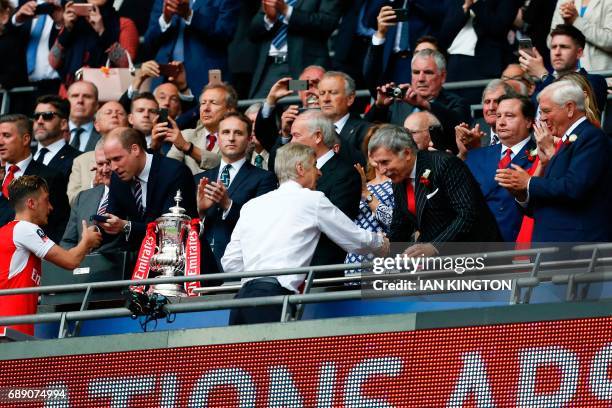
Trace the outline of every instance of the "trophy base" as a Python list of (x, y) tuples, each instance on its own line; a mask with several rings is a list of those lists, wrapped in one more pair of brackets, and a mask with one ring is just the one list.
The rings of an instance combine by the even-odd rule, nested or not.
[(168, 297), (186, 297), (187, 294), (183, 286), (181, 285), (169, 283), (170, 284), (159, 284), (151, 286), (149, 293), (156, 293)]

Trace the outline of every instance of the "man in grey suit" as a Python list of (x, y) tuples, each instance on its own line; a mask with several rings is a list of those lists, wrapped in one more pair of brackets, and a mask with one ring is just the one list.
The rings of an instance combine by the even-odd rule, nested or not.
[[(94, 182), (94, 187), (80, 192), (76, 197), (72, 205), (70, 216), (65, 232), (60, 243), (63, 248), (68, 249), (75, 247), (78, 243), (82, 233), (82, 220), (89, 221), (91, 216), (95, 214), (105, 214), (108, 203), (108, 199), (110, 179), (112, 172), (109, 161), (105, 157), (102, 140), (97, 143), (94, 151), (96, 167)], [(105, 252), (119, 247), (119, 241), (116, 239), (105, 243), (95, 250), (97, 252)]]
[(86, 81), (76, 81), (68, 89), (68, 100), (70, 104), (70, 112), (69, 121), (70, 139), (69, 144), (82, 152), (93, 151), (100, 136), (94, 127), (94, 120), (95, 114), (98, 108), (98, 91), (96, 87), (93, 83)]

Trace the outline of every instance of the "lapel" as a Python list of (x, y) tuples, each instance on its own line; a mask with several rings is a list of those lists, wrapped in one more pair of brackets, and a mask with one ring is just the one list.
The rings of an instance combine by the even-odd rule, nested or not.
[(243, 182), (246, 181), (251, 170), (251, 165), (247, 160), (242, 166), (229, 186), (228, 193), (230, 197), (233, 195), (235, 190), (238, 189)]
[(88, 209), (86, 213), (86, 217), (92, 214), (96, 214), (102, 198), (103, 197), (104, 187), (103, 185), (99, 185), (91, 189), (91, 197), (87, 197), (86, 202)]
[[(159, 155), (153, 154), (153, 158), (149, 175), (147, 182), (147, 205), (145, 209), (145, 214), (147, 213), (149, 208), (153, 208), (152, 204), (153, 202), (151, 198), (157, 196), (153, 193), (156, 193), (155, 189), (160, 183), (155, 182), (160, 169), (161, 159)], [(174, 194), (171, 196), (174, 197)]]
[[(428, 193), (428, 189), (434, 191), (433, 180), (434, 176), (429, 158), (426, 152), (419, 151), (417, 154), (416, 170), (415, 177), (415, 194), (418, 226), (420, 226), (420, 222), (424, 208), (428, 201), (426, 196)], [(419, 182), (421, 176), (427, 168), (432, 171), (429, 178), (431, 181), (429, 189)]]
[(62, 162), (65, 157), (68, 144), (64, 144), (60, 150), (56, 153), (50, 161), (48, 165), (51, 167), (53, 163), (54, 164)]
[(348, 119), (340, 134), (341, 138), (347, 141), (352, 141), (354, 138), (355, 132), (356, 130), (353, 121), (352, 113)]
[(527, 152), (535, 149), (536, 145), (535, 141), (531, 138), (527, 143), (516, 156), (512, 159), (511, 163), (518, 165), (526, 170), (532, 164), (527, 157)]
[[(558, 160), (558, 158), (566, 154), (573, 147), (573, 142), (568, 145), (563, 145), (556, 154), (554, 154), (550, 161), (550, 162), (546, 169), (545, 174), (546, 175), (550, 174), (555, 164)], [(579, 137), (584, 129), (588, 124), (588, 120), (584, 120), (578, 127), (574, 129), (568, 137), (574, 134), (578, 135)]]
[(495, 174), (497, 167), (498, 169), (499, 162), (501, 158), (501, 153), (502, 145), (503, 144), (499, 143), (495, 145), (487, 148), (486, 149), (487, 158), (483, 164), (485, 167), (484, 174)]

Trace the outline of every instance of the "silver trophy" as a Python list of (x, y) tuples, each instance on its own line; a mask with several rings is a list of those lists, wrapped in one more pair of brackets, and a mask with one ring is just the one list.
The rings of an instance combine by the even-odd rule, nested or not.
[[(157, 274), (156, 278), (182, 276), (185, 274), (185, 248), (191, 217), (185, 214), (185, 209), (179, 206), (182, 199), (180, 190), (178, 190), (174, 199), (177, 204), (169, 209), (169, 212), (156, 219), (158, 233), (157, 240), (158, 252), (150, 259), (150, 270), (153, 274)], [(175, 283), (160, 283), (162, 284), (152, 285), (149, 291), (155, 293), (167, 296), (183, 297), (187, 295), (183, 284)]]

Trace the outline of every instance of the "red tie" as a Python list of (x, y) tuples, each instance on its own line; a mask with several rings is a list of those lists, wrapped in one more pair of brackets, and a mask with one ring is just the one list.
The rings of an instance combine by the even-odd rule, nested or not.
[(412, 184), (412, 179), (408, 179), (407, 183), (406, 184), (406, 190), (408, 206), (408, 211), (414, 215), (416, 215), (416, 204), (414, 188)]
[(18, 171), (20, 170), (18, 166), (14, 165), (11, 165), (2, 185), (2, 193), (7, 199), (9, 198), (8, 189), (9, 185), (14, 178), (14, 174)]
[(208, 140), (208, 144), (206, 148), (208, 151), (212, 151), (216, 143), (217, 137), (216, 133), (212, 134), (210, 134), (207, 136)]
[(562, 140), (561, 138), (557, 143), (557, 145), (555, 147), (555, 154), (559, 151), (564, 144), (563, 138)]
[(508, 167), (508, 166), (511, 162), (512, 158), (511, 159), (512, 150), (509, 148), (507, 148), (504, 154), (504, 155), (499, 162), (498, 167), (500, 169), (504, 169)]

